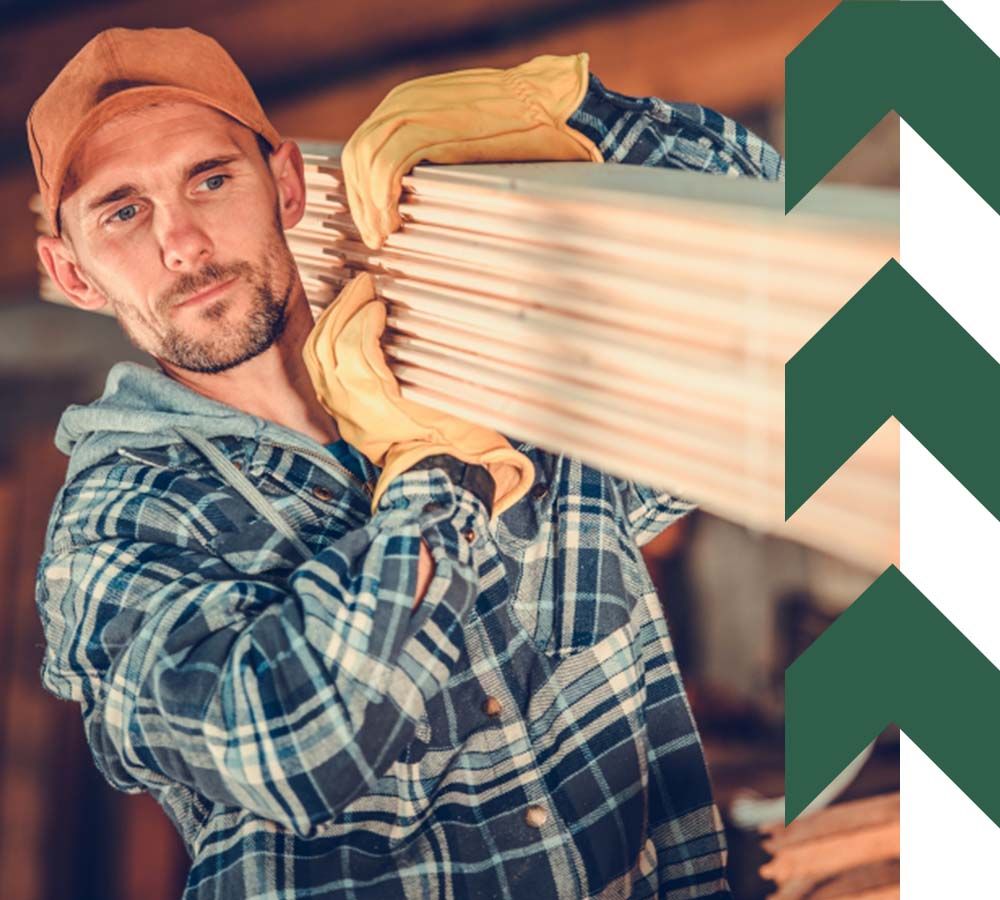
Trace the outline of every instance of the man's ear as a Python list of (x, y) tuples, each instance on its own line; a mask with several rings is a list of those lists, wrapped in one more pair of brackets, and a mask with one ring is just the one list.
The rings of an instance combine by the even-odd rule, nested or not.
[(76, 261), (75, 254), (62, 238), (47, 236), (39, 236), (36, 241), (36, 250), (41, 261), (50, 277), (73, 304), (84, 309), (94, 311), (101, 309), (108, 303), (107, 298), (92, 281), (84, 276)]
[(272, 152), (269, 163), (278, 194), (279, 213), (282, 226), (285, 230), (292, 228), (301, 220), (305, 210), (305, 186), (303, 157), (297, 144), (290, 140), (285, 140)]

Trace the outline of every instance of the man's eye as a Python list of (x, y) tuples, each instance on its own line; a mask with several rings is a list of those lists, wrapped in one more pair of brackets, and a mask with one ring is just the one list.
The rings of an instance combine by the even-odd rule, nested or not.
[(224, 183), (228, 176), (217, 174), (209, 177), (202, 182), (209, 190), (214, 191), (218, 190)]
[(118, 210), (110, 218), (110, 220), (116, 222), (124, 222), (134, 218), (137, 213), (137, 207), (135, 204), (131, 204)]

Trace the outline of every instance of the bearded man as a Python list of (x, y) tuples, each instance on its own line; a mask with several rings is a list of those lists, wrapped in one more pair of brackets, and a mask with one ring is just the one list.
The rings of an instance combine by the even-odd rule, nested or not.
[[(102, 398), (64, 413), (56, 441), (70, 457), (65, 484), (56, 499), (38, 576), (38, 608), (47, 634), (42, 683), (57, 696), (79, 702), (96, 764), (114, 787), (153, 794), (178, 828), (192, 861), (184, 897), (193, 898), (440, 898), (728, 897), (724, 833), (663, 614), (638, 548), (692, 507), (685, 501), (451, 417), (437, 416), (432, 438), (419, 426), (426, 411), (401, 399), (376, 355), (385, 311), (367, 275), (353, 280), (316, 327), (284, 233), (303, 217), (306, 195), (300, 149), (277, 134), (236, 64), (214, 40), (188, 29), (108, 30), (96, 36), (66, 66), (30, 110), (29, 142), (52, 235), (37, 241), (44, 267), (73, 304), (90, 311), (109, 307), (133, 343), (153, 356), (159, 368), (120, 363), (111, 370)], [(714, 173), (779, 178), (783, 162), (773, 149), (738, 124), (704, 107), (623, 96), (604, 88), (582, 55), (539, 57), (511, 70), (477, 69), (414, 80), (393, 90), (344, 149), (351, 211), (365, 242), (376, 248), (398, 224), (399, 180), (418, 161), (574, 159), (680, 167)]]

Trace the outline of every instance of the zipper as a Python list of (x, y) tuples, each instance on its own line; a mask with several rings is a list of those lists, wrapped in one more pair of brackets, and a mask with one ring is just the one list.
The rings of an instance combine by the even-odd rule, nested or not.
[(263, 441), (270, 446), (284, 449), (316, 461), (321, 469), (333, 469), (347, 477), (349, 481), (357, 485), (371, 498), (374, 492), (370, 484), (360, 480), (346, 468), (337, 463), (329, 453), (321, 454), (304, 447), (269, 441)]

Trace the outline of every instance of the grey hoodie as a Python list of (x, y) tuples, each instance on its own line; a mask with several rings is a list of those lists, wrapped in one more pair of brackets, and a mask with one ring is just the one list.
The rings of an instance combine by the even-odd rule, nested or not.
[(69, 406), (60, 419), (55, 439), (57, 447), (70, 457), (67, 481), (123, 448), (130, 450), (142, 450), (182, 441), (178, 428), (196, 432), (205, 438), (236, 437), (296, 446), (313, 453), (327, 453), (322, 445), (301, 433), (202, 396), (178, 383), (160, 371), (131, 362), (117, 363), (110, 371), (102, 397), (90, 404)]

